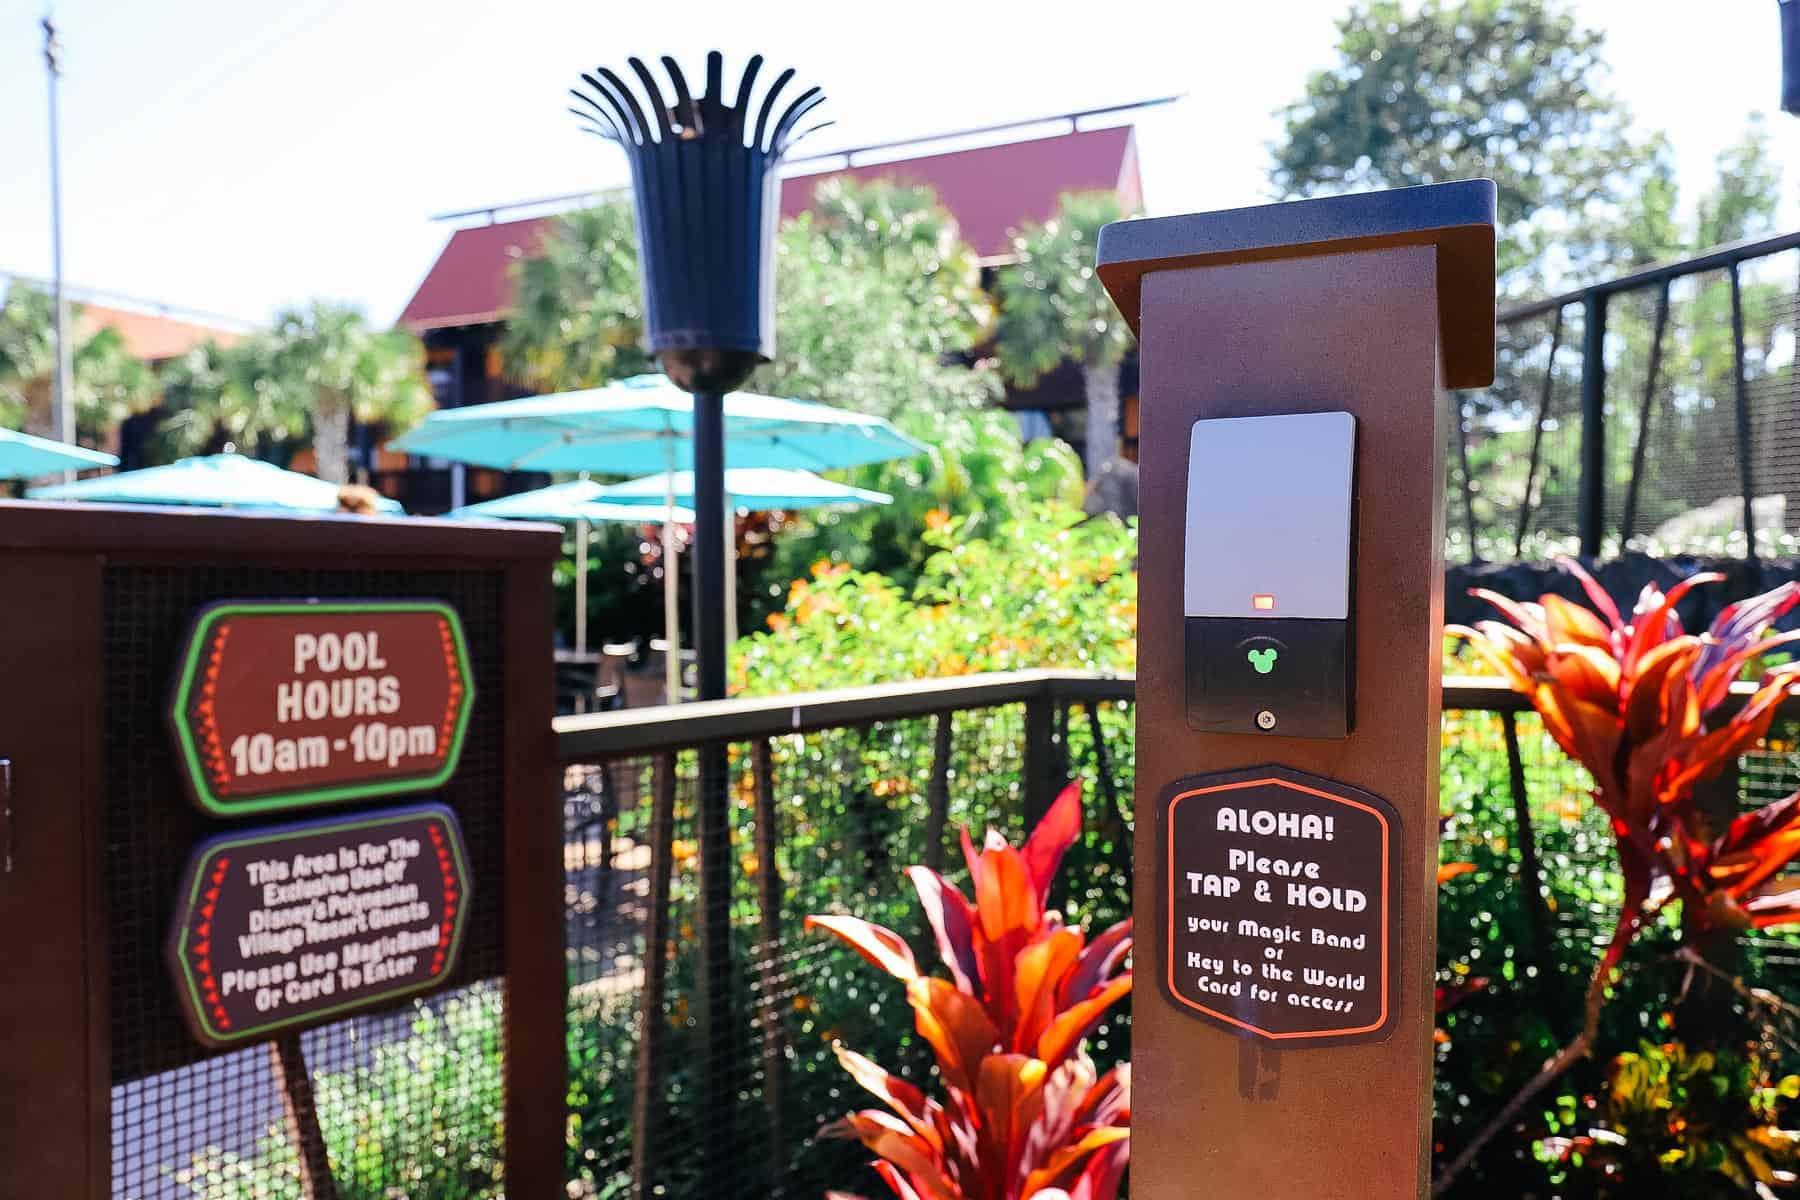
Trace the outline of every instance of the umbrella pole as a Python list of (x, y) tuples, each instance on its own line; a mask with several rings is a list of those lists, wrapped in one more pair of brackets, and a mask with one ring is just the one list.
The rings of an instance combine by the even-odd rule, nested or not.
[(586, 518), (577, 519), (575, 527), (576, 544), (575, 553), (575, 650), (578, 655), (585, 654), (587, 645), (587, 624), (588, 616), (587, 593), (588, 589), (587, 568), (587, 557), (589, 530)]
[(732, 499), (728, 494), (726, 501), (725, 531), (726, 551), (725, 574), (725, 631), (724, 650), (728, 679), (731, 652), (739, 635), (737, 605), (737, 573), (738, 555), (736, 523), (736, 514)]
[(664, 438), (670, 468), (666, 471), (665, 508), (661, 530), (664, 573), (664, 613), (666, 650), (665, 661), (665, 702), (671, 704), (680, 703), (680, 648), (678, 574), (674, 544), (673, 513), (674, 499), (673, 461), (674, 455), (672, 439)]

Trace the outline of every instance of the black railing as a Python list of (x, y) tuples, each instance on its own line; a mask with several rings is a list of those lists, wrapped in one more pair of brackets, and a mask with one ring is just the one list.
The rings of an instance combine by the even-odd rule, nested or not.
[(1800, 512), (1786, 516), (1789, 496), (1800, 506), (1800, 408), (1793, 363), (1800, 232), (1728, 245), (1507, 310), (1499, 316), (1497, 383), (1487, 390), (1453, 395), (1450, 519), (1452, 557), (1506, 559), (1570, 550), (1592, 557), (1634, 549), (1663, 553), (1722, 553), (1748, 558), (1791, 551)]
[[(958, 875), (957, 828), (995, 826), (1016, 840), (1068, 778), (1087, 783), (1086, 832), (1068, 862), (1058, 901), (1073, 919), (1106, 924), (1129, 913), (1135, 755), (1131, 679), (1056, 672), (1023, 672), (563, 718), (555, 726), (566, 773), (565, 828), (572, 1066), (571, 1175), (593, 1195), (699, 1196), (703, 1156), (728, 1158), (743, 1195), (814, 1196), (831, 1187), (878, 1195), (858, 1146), (814, 1138), (823, 1123), (861, 1104), (831, 1054), (836, 1040), (923, 1084), (928, 1065), (897, 986), (833, 942), (803, 931), (808, 912), (843, 911), (894, 927), (929, 957), (901, 869), (915, 861)], [(1605, 931), (1616, 897), (1582, 905), (1569, 898), (1610, 865), (1610, 834), (1584, 796), (1588, 781), (1557, 752), (1522, 698), (1490, 680), (1447, 681), (1442, 806), (1452, 820), (1445, 851), (1519, 882), (1507, 889), (1523, 961), (1540, 964), (1583, 958)], [(694, 923), (707, 877), (698, 868), (696, 747), (722, 742), (733, 748), (728, 788), (734, 1003), (724, 1014), (698, 1013)], [(1800, 784), (1800, 761), (1779, 741), (1750, 755), (1722, 791), (1770, 799)], [(723, 1077), (738, 1107), (730, 1143), (708, 1136), (694, 1090)], [(1105, 1063), (1127, 1055), (1128, 1016), (1096, 1034), (1094, 1056)], [(1492, 891), (1468, 915), (1471, 950), (1490, 949)], [(1785, 942), (1773, 958), (1794, 960)]]

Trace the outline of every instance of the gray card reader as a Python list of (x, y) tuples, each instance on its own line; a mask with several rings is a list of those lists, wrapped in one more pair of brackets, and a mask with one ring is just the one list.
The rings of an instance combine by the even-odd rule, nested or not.
[(1188, 471), (1184, 581), (1186, 706), (1189, 726), (1199, 731), (1317, 738), (1345, 738), (1351, 727), (1350, 576), (1356, 423), (1349, 412), (1321, 413), (1199, 420), (1192, 428)]

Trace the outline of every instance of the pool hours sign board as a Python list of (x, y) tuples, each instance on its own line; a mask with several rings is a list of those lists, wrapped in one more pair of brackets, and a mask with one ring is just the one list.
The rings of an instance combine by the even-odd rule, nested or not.
[(460, 619), (448, 605), (427, 601), (299, 601), (221, 602), (200, 610), (184, 645), (169, 715), (192, 799), (214, 815), (241, 815), (435, 788), (452, 776), (475, 695)]
[(1261, 767), (1182, 779), (1168, 789), (1158, 811), (1164, 991), (1179, 1009), (1233, 1031), (1293, 1047), (1386, 1039), (1393, 1031), (1398, 988), (1400, 823), (1394, 808), (1377, 796), (1345, 784), (1281, 767)]
[(167, 949), (183, 1013), (194, 1036), (212, 1048), (228, 1047), (282, 1029), (323, 1020), (437, 985), (453, 971), (469, 903), (469, 876), (460, 828), (448, 807), (430, 804), (245, 831), (205, 841), (191, 855), (181, 880), (177, 912)]

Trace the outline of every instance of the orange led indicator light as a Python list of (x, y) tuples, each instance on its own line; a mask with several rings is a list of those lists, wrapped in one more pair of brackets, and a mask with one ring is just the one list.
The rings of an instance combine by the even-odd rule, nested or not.
[(1273, 594), (1264, 593), (1253, 594), (1252, 603), (1254, 609), (1260, 611), (1272, 611), (1275, 607), (1275, 598)]

